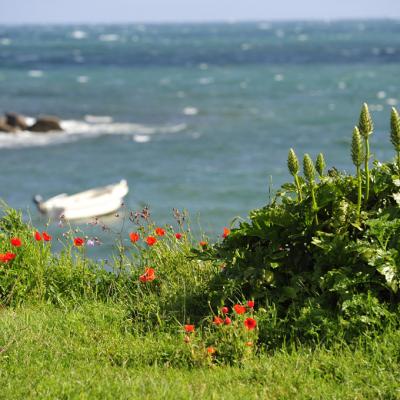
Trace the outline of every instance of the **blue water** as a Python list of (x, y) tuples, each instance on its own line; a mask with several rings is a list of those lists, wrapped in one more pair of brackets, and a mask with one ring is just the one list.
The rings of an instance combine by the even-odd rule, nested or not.
[[(45, 223), (31, 204), (32, 194), (39, 193), (47, 197), (63, 192), (71, 193), (127, 179), (131, 190), (126, 200), (127, 208), (135, 210), (150, 204), (154, 220), (160, 223), (172, 223), (172, 207), (187, 209), (195, 222), (199, 219), (203, 229), (215, 237), (236, 215), (245, 216), (249, 210), (266, 204), (270, 183), (274, 189), (289, 178), (286, 166), (287, 149), (293, 146), (300, 157), (305, 151), (315, 157), (318, 152), (324, 152), (328, 165), (352, 171), (349, 147), (352, 128), (357, 121), (361, 104), (365, 101), (370, 104), (376, 128), (372, 146), (373, 154), (384, 161), (394, 156), (388, 138), (390, 108), (400, 100), (400, 21), (350, 21), (346, 22), (142, 25), (54, 26), (0, 26), (0, 112), (15, 111), (33, 118), (39, 114), (59, 115), (66, 130), (61, 134), (0, 134), (0, 195), (9, 205), (25, 210), (39, 227)], [(119, 218), (110, 217), (106, 223), (118, 229)], [(49, 230), (58, 235), (57, 221), (52, 221)]]

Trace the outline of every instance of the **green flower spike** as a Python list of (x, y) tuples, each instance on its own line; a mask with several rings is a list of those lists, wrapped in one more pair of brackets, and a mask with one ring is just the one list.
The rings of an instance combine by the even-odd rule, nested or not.
[(296, 155), (292, 147), (289, 151), (288, 156), (288, 160), (287, 162), (289, 171), (294, 178), (295, 184), (297, 189), (298, 197), (298, 201), (301, 202), (302, 200), (302, 193), (300, 184), (298, 176), (299, 168), (299, 163)]
[(319, 153), (317, 157), (315, 166), (318, 173), (321, 179), (323, 177), (325, 166), (326, 168), (326, 165), (323, 154), (321, 153)]
[(364, 159), (366, 179), (365, 198), (365, 202), (368, 202), (369, 194), (370, 181), (369, 168), (370, 148), (369, 143), (369, 137), (373, 131), (373, 123), (368, 107), (367, 103), (364, 103), (361, 110), (358, 127), (359, 132), (364, 139), (365, 145), (365, 150)]
[(361, 166), (364, 160), (364, 152), (362, 140), (358, 127), (355, 127), (353, 131), (352, 140), (351, 151), (351, 155), (353, 163), (356, 167), (357, 174), (358, 188), (357, 211), (357, 219), (359, 220), (361, 208), (362, 188), (361, 170)]
[(318, 209), (315, 196), (314, 187), (315, 173), (315, 169), (314, 164), (311, 158), (308, 154), (305, 154), (303, 160), (303, 169), (304, 175), (306, 179), (308, 182), (311, 194), (312, 202), (312, 210), (315, 214), (315, 221), (317, 225), (318, 223), (318, 218), (317, 213)]
[(399, 115), (397, 111), (394, 107), (392, 107), (391, 114), (391, 120), (390, 122), (391, 130), (390, 134), (392, 143), (395, 148), (397, 155), (397, 166), (399, 175), (400, 177), (400, 119)]

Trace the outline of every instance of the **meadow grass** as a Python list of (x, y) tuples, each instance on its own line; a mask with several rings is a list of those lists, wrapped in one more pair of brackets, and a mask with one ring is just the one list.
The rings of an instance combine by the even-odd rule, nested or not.
[(0, 398), (5, 399), (199, 399), (207, 398), (220, 399), (294, 399), (400, 399), (400, 374), (399, 365), (400, 331), (389, 330), (373, 340), (363, 338), (351, 348), (342, 342), (331, 348), (302, 346), (296, 347), (283, 347), (270, 353), (264, 353), (238, 366), (217, 366), (189, 367), (182, 362), (178, 352), (184, 344), (179, 333), (157, 331), (136, 335), (126, 324), (126, 307), (119, 303), (86, 302), (80, 305), (73, 305), (62, 308), (47, 304), (25, 305), (21, 307), (2, 309), (0, 313), (0, 383), (1, 387)]

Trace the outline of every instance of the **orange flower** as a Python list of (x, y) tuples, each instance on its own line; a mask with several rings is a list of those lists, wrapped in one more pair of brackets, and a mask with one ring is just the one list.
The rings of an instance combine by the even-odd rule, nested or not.
[(214, 324), (218, 326), (219, 325), (223, 324), (223, 319), (217, 316), (215, 316), (213, 322)]
[(7, 263), (12, 260), (15, 259), (16, 255), (16, 254), (8, 252), (7, 252), (3, 254), (0, 254), (0, 263)]
[(137, 242), (140, 238), (139, 234), (135, 232), (131, 232), (129, 235), (131, 242), (133, 243)]
[(225, 238), (229, 235), (231, 231), (230, 230), (229, 228), (225, 227), (224, 226), (223, 231), (222, 237)]
[(216, 351), (217, 350), (213, 347), (211, 346), (207, 348), (207, 353), (210, 355), (214, 354)]
[(75, 237), (77, 238), (74, 238), (74, 244), (76, 247), (80, 247), (84, 245), (85, 242), (83, 238), (79, 237)]
[(157, 227), (155, 230), (156, 235), (159, 236), (164, 236), (165, 234), (165, 230), (163, 228)]
[(182, 238), (182, 234), (180, 233), (176, 233), (175, 235), (176, 239), (180, 240)]
[(230, 325), (232, 321), (231, 318), (227, 317), (226, 317), (224, 321), (225, 326), (226, 325)]
[(139, 280), (142, 282), (149, 282), (153, 281), (156, 277), (155, 276), (155, 270), (152, 268), (146, 268), (145, 271), (145, 273), (139, 277)]
[(200, 247), (204, 248), (203, 249), (207, 247), (208, 243), (205, 241), (200, 241), (199, 243)]
[(246, 311), (246, 307), (239, 304), (237, 304), (233, 306), (234, 311), (238, 314), (244, 314)]
[(257, 324), (255, 319), (248, 317), (250, 318), (247, 318), (244, 322), (245, 327), (249, 330), (252, 330), (256, 328)]
[(249, 341), (244, 344), (249, 347), (253, 346), (253, 342)]
[(36, 231), (34, 235), (35, 240), (37, 241), (41, 241), (42, 239), (40, 232)]
[(22, 242), (20, 238), (16, 237), (10, 240), (11, 245), (15, 247), (20, 247), (22, 244)]
[(47, 242), (52, 240), (52, 236), (50, 235), (46, 232), (42, 232), (42, 234), (44, 241), (46, 241)]
[(153, 246), (157, 241), (157, 239), (156, 238), (152, 236), (149, 236), (146, 238), (146, 242), (148, 246)]
[(255, 302), (253, 300), (249, 300), (248, 302), (247, 300), (247, 306), (250, 308), (254, 308)]
[(195, 326), (193, 325), (184, 325), (185, 332), (189, 333), (193, 333), (195, 330)]

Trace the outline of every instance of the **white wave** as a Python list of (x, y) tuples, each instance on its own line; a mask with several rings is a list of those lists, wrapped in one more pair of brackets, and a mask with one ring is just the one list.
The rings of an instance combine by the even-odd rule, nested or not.
[(99, 40), (105, 42), (111, 42), (118, 41), (120, 38), (121, 37), (117, 34), (103, 34), (99, 36)]
[(87, 37), (87, 33), (81, 30), (76, 30), (72, 32), (71, 32), (70, 36), (75, 39), (79, 40), (81, 39), (85, 39)]
[(88, 82), (89, 81), (89, 77), (87, 76), (81, 75), (83, 76), (78, 76), (77, 78), (77, 82), (80, 83), (82, 83), (83, 84)]
[[(187, 124), (165, 125), (153, 126), (134, 123), (113, 122), (112, 116), (102, 116), (86, 115), (84, 120), (64, 120), (60, 122), (63, 131), (45, 133), (24, 131), (13, 133), (0, 133), (0, 148), (13, 148), (28, 147), (45, 146), (76, 141), (82, 138), (92, 138), (107, 135), (132, 135), (132, 140), (142, 143), (150, 141), (150, 135), (157, 134), (170, 134), (182, 132), (187, 128)], [(34, 123), (35, 119), (30, 117), (26, 117), (26, 121), (30, 125)]]
[(11, 43), (12, 42), (11, 39), (7, 38), (3, 38), (1, 39), (0, 40), (0, 44), (4, 46), (9, 46)]
[(29, 76), (33, 78), (39, 78), (43, 76), (43, 71), (39, 70), (30, 70), (28, 73)]
[(193, 107), (185, 107), (183, 110), (183, 114), (186, 115), (190, 116), (195, 115), (197, 115), (199, 111), (197, 108)]
[(145, 135), (134, 135), (133, 140), (138, 143), (144, 143), (149, 142), (151, 138), (149, 137), (151, 136)]

